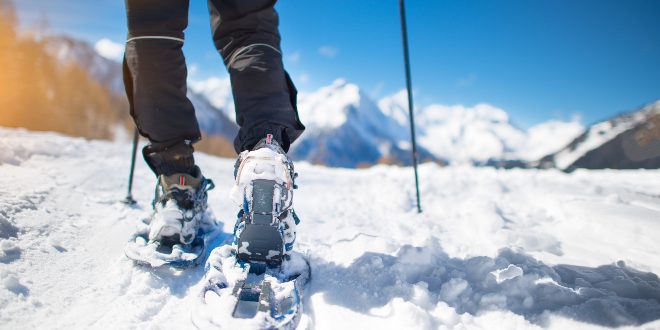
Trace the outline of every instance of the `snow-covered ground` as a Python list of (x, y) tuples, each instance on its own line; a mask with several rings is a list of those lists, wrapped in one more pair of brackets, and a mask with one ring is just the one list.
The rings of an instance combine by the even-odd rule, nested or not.
[[(487, 329), (542, 328), (565, 329), (623, 325), (660, 330), (660, 238), (660, 171), (577, 171), (569, 175), (557, 171), (499, 170), (490, 168), (421, 166), (422, 213), (415, 212), (411, 169), (381, 166), (364, 170), (330, 169), (301, 163), (296, 165), (300, 176), (294, 204), (302, 220), (298, 234), (298, 250), (309, 255), (314, 277), (305, 292), (307, 312), (301, 326), (318, 329)], [(203, 267), (179, 273), (135, 267), (123, 254), (123, 247), (139, 218), (148, 212), (155, 180), (141, 160), (137, 168), (134, 194), (140, 205), (132, 209), (118, 202), (124, 195), (130, 151), (129, 145), (69, 138), (49, 134), (0, 129), (0, 329), (54, 328), (59, 329), (189, 329), (190, 312), (203, 282)], [(218, 187), (210, 193), (210, 205), (229, 233), (237, 210), (227, 196), (232, 183), (233, 160), (198, 155), (199, 164)]]

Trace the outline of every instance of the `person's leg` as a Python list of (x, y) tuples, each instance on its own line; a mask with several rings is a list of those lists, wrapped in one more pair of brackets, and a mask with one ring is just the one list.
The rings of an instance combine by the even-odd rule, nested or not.
[(237, 124), (241, 127), (234, 143), (235, 148), (238, 153), (245, 150), (249, 150), (268, 134), (272, 134), (286, 152), (291, 144), (306, 129), (299, 120), (296, 108), (296, 89), (283, 67), (278, 28), (278, 16), (274, 9), (275, 0), (209, 0), (209, 6), (214, 43), (220, 53), (229, 72), (235, 104)]
[(278, 28), (278, 16), (274, 9), (275, 0), (209, 0), (211, 23), (215, 46), (222, 56), (229, 72), (235, 104), (237, 123), (241, 127), (233, 145), (239, 154), (234, 173), (235, 183), (230, 195), (236, 204), (244, 206), (239, 213), (234, 233), (238, 259), (249, 262), (265, 262), (277, 265), (289, 257), (293, 249), (296, 233), (296, 223), (292, 205), (295, 174), (293, 164), (286, 153), (292, 143), (305, 129), (299, 119), (296, 107), (296, 89), (283, 67)]
[(124, 62), (124, 80), (132, 115), (141, 134), (149, 139), (151, 143), (142, 151), (145, 159), (156, 175), (170, 175), (176, 173), (192, 173), (194, 165), (192, 144), (200, 139), (200, 133), (192, 104), (186, 97), (187, 87), (186, 81), (187, 71), (182, 49), (185, 29), (188, 21), (188, 0), (126, 0), (128, 32)]

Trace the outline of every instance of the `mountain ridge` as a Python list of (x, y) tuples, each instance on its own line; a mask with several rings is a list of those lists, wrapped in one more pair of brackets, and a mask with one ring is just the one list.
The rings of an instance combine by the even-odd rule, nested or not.
[[(565, 170), (576, 167), (598, 168), (624, 166), (634, 166), (635, 162), (625, 165), (611, 165), (618, 160), (591, 153), (589, 159), (602, 159), (598, 162), (577, 160), (593, 151), (582, 142), (593, 130), (602, 130), (611, 120), (596, 123), (586, 129), (575, 119), (568, 121), (549, 120), (524, 130), (516, 127), (505, 110), (486, 103), (480, 103), (473, 106), (432, 104), (415, 109), (419, 159), (447, 164), (495, 165), (504, 163), (524, 167), (555, 167)], [(380, 163), (390, 163), (407, 165), (411, 163), (407, 100), (407, 94), (404, 89), (375, 101), (357, 85), (338, 78), (331, 84), (309, 93), (300, 93), (298, 105), (300, 117), (308, 129), (291, 148), (293, 159), (340, 167), (358, 167)], [(234, 111), (230, 84), (228, 78), (214, 78), (201, 82), (191, 82), (187, 95), (195, 107), (199, 123), (207, 141), (211, 135), (223, 138), (223, 150), (227, 150), (238, 129), (233, 121)], [(67, 37), (47, 37), (44, 42), (46, 50), (63, 63), (75, 62), (117, 97), (123, 97), (123, 84), (120, 63), (101, 56), (90, 44)], [(639, 119), (631, 127), (625, 126), (628, 121), (621, 119), (621, 124), (610, 127), (608, 141), (639, 124)], [(629, 146), (622, 151), (638, 152), (637, 158), (644, 157), (645, 148), (637, 150), (631, 142), (635, 138), (627, 137), (625, 141)], [(566, 151), (581, 145), (578, 153)], [(126, 130), (130, 129), (130, 120), (126, 120)], [(609, 152), (616, 153), (613, 146), (608, 146)], [(116, 110), (122, 115), (124, 111), (121, 107)], [(625, 142), (617, 140), (619, 145)]]
[(623, 113), (593, 124), (582, 134), (577, 137), (565, 147), (542, 158), (539, 162), (538, 166), (543, 168), (554, 167), (567, 171), (572, 171), (578, 168), (588, 168), (592, 169), (609, 168), (627, 169), (640, 168), (660, 168), (660, 99), (637, 109)]

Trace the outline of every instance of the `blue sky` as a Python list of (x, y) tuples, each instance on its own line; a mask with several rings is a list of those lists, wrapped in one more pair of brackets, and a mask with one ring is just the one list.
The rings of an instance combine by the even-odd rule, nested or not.
[[(406, 0), (415, 102), (421, 106), (432, 103), (472, 105), (484, 101), (507, 110), (516, 124), (525, 127), (550, 119), (568, 119), (578, 114), (584, 123), (590, 123), (660, 98), (660, 1), (649, 0), (513, 1), (478, 0), (446, 1)], [(285, 63), (301, 91), (312, 91), (341, 77), (357, 84), (373, 97), (378, 98), (397, 91), (405, 87), (397, 0), (281, 0), (276, 7), (280, 14)], [(69, 34), (93, 43), (104, 37), (121, 44), (126, 36), (124, 2), (119, 0), (54, 0), (15, 0), (23, 28), (33, 28), (47, 24), (49, 32)], [(185, 50), (189, 65), (196, 67), (190, 80), (203, 80), (213, 76), (227, 76), (221, 60), (212, 45), (206, 0), (191, 0)]]

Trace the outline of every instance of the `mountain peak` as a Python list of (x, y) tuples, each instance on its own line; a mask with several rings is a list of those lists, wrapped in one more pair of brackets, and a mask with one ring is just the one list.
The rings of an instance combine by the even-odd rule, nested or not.
[(321, 88), (315, 92), (300, 94), (298, 98), (298, 107), (300, 116), (302, 120), (308, 127), (317, 129), (332, 129), (340, 126), (347, 122), (350, 111), (355, 111), (361, 108), (361, 104), (365, 97), (358, 86), (341, 79), (337, 79), (331, 85)]
[(385, 97), (378, 101), (378, 105), (381, 110), (383, 114), (393, 119), (399, 124), (403, 126), (407, 126), (409, 121), (408, 104), (408, 95), (406, 90), (403, 89), (395, 93)]
[(330, 87), (337, 88), (341, 88), (349, 84), (348, 81), (343, 78), (338, 78), (334, 80), (330, 86)]
[(332, 84), (319, 90), (327, 94), (333, 94), (341, 97), (345, 104), (352, 104), (356, 106), (359, 104), (363, 96), (360, 87), (341, 78), (335, 80)]
[(502, 109), (486, 103), (479, 103), (472, 107), (461, 105), (449, 105), (433, 104), (426, 107), (420, 111), (420, 116), (426, 120), (438, 121), (459, 117), (469, 121), (481, 121), (493, 123), (509, 123), (509, 117), (506, 111)]

